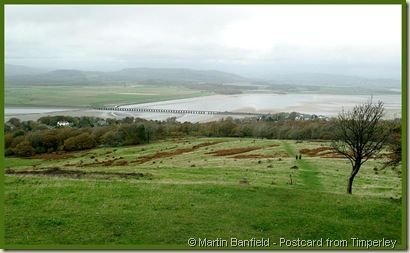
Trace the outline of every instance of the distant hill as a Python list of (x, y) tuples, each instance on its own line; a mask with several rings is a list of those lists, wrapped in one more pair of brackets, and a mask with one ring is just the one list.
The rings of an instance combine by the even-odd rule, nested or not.
[(111, 72), (85, 71), (75, 70), (57, 70), (45, 73), (38, 74), (14, 75), (5, 75), (6, 84), (28, 84), (32, 85), (39, 84), (47, 84), (62, 85), (71, 84), (76, 85), (99, 84), (114, 82), (136, 82), (158, 80), (169, 82), (192, 83), (210, 82), (219, 83), (224, 83), (246, 81), (248, 80), (246, 78), (230, 73), (214, 70), (201, 70), (169, 68), (160, 69), (148, 68), (132, 68), (119, 71)]
[(18, 65), (9, 64), (5, 64), (5, 76), (9, 77), (11, 76), (30, 75), (34, 75), (46, 73), (50, 71), (50, 70), (40, 68), (36, 68)]
[(103, 83), (102, 72), (94, 72), (74, 70), (56, 70), (45, 73), (33, 75), (6, 76), (5, 77), (5, 84), (26, 85), (66, 85), (70, 84), (75, 85), (85, 85), (98, 84)]
[(284, 74), (272, 75), (270, 79), (272, 83), (277, 84), (286, 84), (309, 85), (315, 85), (338, 86), (348, 86), (365, 85), (369, 85), (377, 87), (381, 86), (394, 88), (401, 87), (401, 83), (400, 80), (392, 79), (373, 79), (356, 76), (340, 75), (335, 74), (315, 73), (294, 73), (292, 74)]
[(61, 70), (48, 71), (41, 69), (15, 65), (5, 64), (5, 83), (8, 85), (91, 85), (133, 82), (150, 85), (185, 85), (194, 88), (198, 85), (215, 87), (222, 84), (245, 82), (254, 84), (267, 85), (273, 87), (279, 86), (286, 88), (298, 87), (301, 88), (310, 86), (349, 87), (365, 87), (370, 90), (376, 88), (390, 89), (394, 88), (398, 89), (402, 86), (400, 80), (390, 79), (373, 79), (355, 76), (316, 73), (271, 74), (269, 78), (260, 81), (247, 79), (247, 78), (234, 74), (216, 70), (198, 70), (183, 68), (128, 68), (117, 71), (106, 72), (98, 71), (66, 70)]
[(127, 78), (131, 80), (139, 81), (144, 80), (162, 80), (171, 81), (194, 82), (218, 82), (222, 83), (247, 81), (247, 79), (241, 76), (225, 72), (214, 70), (199, 70), (176, 68), (161, 68), (157, 69), (151, 68), (131, 68), (127, 69), (124, 69), (118, 72), (112, 72), (111, 74), (116, 76), (120, 78)]

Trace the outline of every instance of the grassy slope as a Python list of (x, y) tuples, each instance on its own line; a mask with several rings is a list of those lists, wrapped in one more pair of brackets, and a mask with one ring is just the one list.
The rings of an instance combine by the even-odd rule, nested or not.
[[(344, 194), (349, 165), (345, 160), (333, 158), (304, 157), (296, 162), (294, 155), (304, 148), (316, 148), (326, 144), (303, 142), (243, 139), (194, 139), (162, 141), (142, 146), (118, 148), (114, 153), (114, 148), (104, 148), (75, 153), (69, 158), (54, 160), (7, 158), (5, 167), (20, 170), (34, 170), (54, 166), (70, 170), (150, 173), (152, 177), (98, 180), (85, 176), (80, 179), (59, 177), (7, 175), (5, 183), (6, 211), (5, 235), (7, 245), (65, 244), (112, 245), (185, 245), (188, 238), (228, 239), (232, 237), (246, 239), (265, 237), (277, 242), (281, 236), (287, 239), (348, 239), (355, 237), (366, 239), (394, 239), (401, 242), (401, 201), (393, 199), (401, 196), (401, 180), (390, 171), (375, 174), (372, 168), (379, 165), (377, 161), (368, 161), (358, 175), (353, 186), (354, 196)], [(209, 152), (234, 149), (235, 148), (260, 148), (249, 152), (227, 156), (215, 156)], [(91, 163), (113, 160), (117, 159), (110, 168)], [(236, 155), (262, 155), (266, 157), (239, 159)], [(140, 164), (136, 160), (149, 155), (152, 159)], [(120, 161), (127, 161), (127, 166), (114, 166)], [(181, 149), (187, 151), (176, 155), (170, 153)], [(290, 173), (294, 181), (293, 185), (288, 185)], [(207, 146), (192, 147), (202, 143), (213, 143)], [(294, 165), (299, 166), (297, 170), (289, 169)]]
[(193, 90), (180, 87), (162, 87), (135, 85), (130, 85), (126, 87), (118, 85), (88, 86), (84, 87), (80, 86), (25, 86), (5, 87), (5, 104), (11, 106), (21, 105), (32, 106), (56, 106), (69, 107), (74, 105), (79, 107), (96, 106), (133, 103), (143, 103), (177, 99), (208, 95), (209, 93), (197, 90)]

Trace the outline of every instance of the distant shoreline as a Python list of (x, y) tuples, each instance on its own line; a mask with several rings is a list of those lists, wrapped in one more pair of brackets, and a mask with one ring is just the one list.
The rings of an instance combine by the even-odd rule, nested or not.
[[(329, 117), (337, 116), (342, 109), (348, 109), (359, 103), (365, 102), (369, 96), (359, 95), (355, 96), (339, 95), (297, 94), (277, 95), (279, 94), (253, 94), (232, 95), (217, 95), (201, 97), (170, 100), (147, 103), (135, 104), (118, 104), (110, 107), (118, 106), (122, 108), (137, 108), (158, 109), (214, 111), (271, 114), (283, 112), (298, 112), (300, 113), (321, 115)], [(153, 112), (123, 111), (108, 111), (96, 110), (90, 107), (38, 106), (25, 106), (5, 105), (5, 122), (14, 117), (26, 121), (31, 120), (35, 121), (44, 116), (52, 116), (63, 115), (80, 117), (82, 116), (106, 118), (112, 118), (137, 117), (152, 120), (164, 120), (173, 117), (182, 122), (206, 122), (213, 121), (228, 117), (239, 118), (243, 118), (247, 116), (231, 115), (185, 114), (175, 113)], [(386, 119), (401, 118), (401, 104), (400, 95), (386, 95), (382, 96), (373, 96), (374, 101), (381, 100), (385, 102), (386, 114)]]

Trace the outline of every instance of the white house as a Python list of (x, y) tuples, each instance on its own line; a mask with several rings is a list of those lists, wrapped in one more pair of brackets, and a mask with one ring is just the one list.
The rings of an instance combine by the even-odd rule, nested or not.
[(70, 126), (70, 123), (66, 121), (58, 121), (57, 124), (57, 126), (61, 127), (62, 126)]

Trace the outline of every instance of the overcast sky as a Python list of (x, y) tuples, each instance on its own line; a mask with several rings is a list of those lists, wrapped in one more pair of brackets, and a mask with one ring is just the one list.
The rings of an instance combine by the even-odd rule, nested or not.
[(273, 73), (292, 72), (317, 72), (375, 77), (400, 78), (401, 68), (401, 5), (5, 5), (5, 63), (53, 69), (116, 70), (129, 67), (161, 67), (207, 69), (216, 69), (253, 77), (257, 76), (266, 77)]

